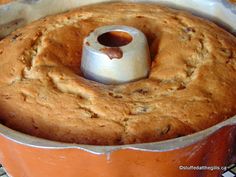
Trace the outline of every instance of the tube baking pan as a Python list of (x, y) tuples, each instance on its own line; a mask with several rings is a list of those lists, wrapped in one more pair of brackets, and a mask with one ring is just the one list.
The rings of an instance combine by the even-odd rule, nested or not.
[[(221, 175), (225, 169), (225, 166), (236, 161), (236, 116), (235, 116), (205, 130), (186, 136), (159, 142), (127, 145), (111, 146), (100, 146), (71, 144), (51, 141), (31, 136), (18, 132), (0, 124), (0, 161), (4, 166), (9, 175), (13, 177), (94, 177), (193, 177), (216, 177)], [(0, 16), (5, 18), (0, 18), (0, 36), (3, 37), (19, 26), (25, 25), (31, 21), (50, 14), (59, 12), (90, 3), (103, 2), (98, 0), (88, 1), (70, 0), (70, 2), (59, 0), (39, 0), (37, 1), (25, 1), (13, 2), (0, 7)], [(181, 0), (169, 0), (163, 1), (155, 0), (159, 3), (167, 2), (172, 6), (182, 9), (193, 9), (197, 12), (206, 13), (211, 16), (221, 19), (231, 32), (235, 31), (236, 27), (234, 22), (236, 17), (235, 6), (231, 5), (229, 1), (213, 0), (198, 1), (194, 0), (187, 1)], [(19, 21), (19, 23), (9, 23), (14, 20)], [(23, 8), (25, 13), (19, 13)]]

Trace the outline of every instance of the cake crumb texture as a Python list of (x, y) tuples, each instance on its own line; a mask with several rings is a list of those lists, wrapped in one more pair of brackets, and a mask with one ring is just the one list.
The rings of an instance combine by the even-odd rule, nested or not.
[[(151, 142), (164, 140), (186, 135), (208, 128), (236, 114), (236, 38), (213, 23), (185, 12), (179, 11), (153, 4), (119, 3), (107, 3), (81, 7), (62, 14), (46, 17), (17, 30), (0, 42), (0, 106), (1, 112), (0, 123), (19, 131), (36, 136), (52, 140), (82, 144), (105, 145), (112, 145)], [(142, 31), (147, 37), (152, 58), (152, 67), (148, 78), (137, 81), (119, 85), (106, 85), (85, 79), (81, 72), (80, 67), (83, 39), (92, 31), (99, 26), (116, 24), (132, 26)]]

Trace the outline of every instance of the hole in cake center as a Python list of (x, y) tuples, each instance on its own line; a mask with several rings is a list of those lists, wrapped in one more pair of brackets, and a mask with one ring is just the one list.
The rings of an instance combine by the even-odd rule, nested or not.
[(99, 36), (98, 37), (97, 39), (99, 43), (105, 46), (110, 47), (120, 47), (128, 44), (132, 41), (132, 37), (129, 33), (121, 31), (111, 31), (104, 33)]

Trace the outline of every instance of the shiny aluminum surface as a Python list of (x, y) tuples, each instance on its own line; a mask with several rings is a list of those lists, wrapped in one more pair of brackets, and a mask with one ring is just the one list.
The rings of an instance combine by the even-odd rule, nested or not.
[[(84, 150), (96, 154), (102, 154), (109, 153), (116, 150), (123, 149), (133, 149), (157, 152), (167, 151), (188, 146), (201, 140), (209, 136), (224, 127), (229, 126), (236, 126), (236, 116), (233, 117), (207, 129), (190, 135), (174, 139), (158, 142), (138, 144), (115, 146), (100, 146), (84, 145), (64, 143), (42, 139), (28, 135), (22, 133), (11, 129), (1, 124), (0, 125), (0, 134), (5, 137), (11, 140), (24, 145), (38, 148), (53, 149), (75, 148)], [(7, 18), (0, 18), (0, 37), (8, 34), (16, 27), (10, 23), (17, 19), (22, 21), (22, 23), (16, 23), (21, 26), (22, 26), (36, 19), (53, 13), (57, 13), (76, 7), (93, 3), (104, 2), (105, 0), (80, 1), (76, 0), (70, 0), (70, 2), (59, 0), (39, 0), (33, 4), (26, 4), (16, 1), (5, 6), (0, 6), (0, 17), (3, 16)], [(224, 0), (205, 0), (200, 2), (199, 0), (191, 0), (187, 1), (183, 0), (149, 0), (145, 2), (166, 4), (182, 9), (190, 9), (191, 12), (193, 9), (200, 13), (206, 14), (210, 16), (214, 16), (225, 22), (226, 24), (230, 26), (229, 30), (233, 33), (236, 29), (236, 25), (235, 21), (236, 15), (234, 11), (226, 9), (226, 5), (234, 9), (234, 5), (230, 4)], [(50, 4), (52, 8), (45, 8)], [(136, 0), (132, 2), (140, 2)], [(112, 0), (106, 0), (111, 2)]]
[(51, 149), (60, 149), (75, 148), (79, 149), (96, 154), (105, 154), (110, 153), (117, 150), (124, 149), (132, 149), (144, 151), (159, 152), (163, 152), (182, 148), (193, 144), (208, 137), (222, 128), (228, 126), (236, 126), (236, 116), (231, 118), (214, 126), (199, 132), (185, 136), (173, 139), (157, 142), (137, 144), (108, 146), (85, 145), (81, 144), (64, 143), (53, 141), (48, 140), (32, 136), (13, 130), (1, 124), (0, 125), (0, 134), (9, 139), (18, 143), (29, 146), (33, 147)]
[[(143, 78), (147, 77), (150, 69), (150, 57), (149, 50), (146, 38), (144, 34), (140, 31), (132, 27), (124, 26), (113, 25), (109, 26), (103, 26), (96, 29), (92, 32), (89, 35), (84, 41), (83, 46), (83, 51), (81, 65), (81, 69), (85, 77), (89, 79), (94, 80), (101, 83), (108, 84), (116, 84), (128, 82), (137, 80)], [(121, 32), (130, 35), (131, 39), (127, 44), (119, 46), (120, 45), (113, 44), (114, 46), (105, 45), (100, 43), (98, 39), (101, 35), (110, 33), (108, 32)], [(117, 40), (119, 39), (109, 39), (109, 38), (105, 40)], [(116, 41), (110, 41), (111, 43)]]

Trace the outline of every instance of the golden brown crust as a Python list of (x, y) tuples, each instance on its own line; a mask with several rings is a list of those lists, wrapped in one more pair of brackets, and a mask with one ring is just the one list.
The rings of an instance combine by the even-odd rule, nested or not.
[(6, 4), (12, 1), (13, 0), (0, 0), (0, 5), (5, 4)]
[[(177, 11), (151, 4), (115, 3), (104, 4), (84, 7), (66, 13), (48, 17), (35, 22), (15, 32), (0, 42), (0, 94), (1, 122), (12, 128), (37, 136), (60, 141), (87, 144), (124, 144), (157, 141), (185, 135), (207, 128), (236, 114), (236, 38), (214, 24), (186, 13)], [(113, 86), (100, 84), (83, 78), (80, 71), (80, 61), (83, 38), (98, 26), (118, 24), (133, 26), (143, 31), (147, 36), (153, 58), (152, 67), (149, 78), (126, 84)]]

